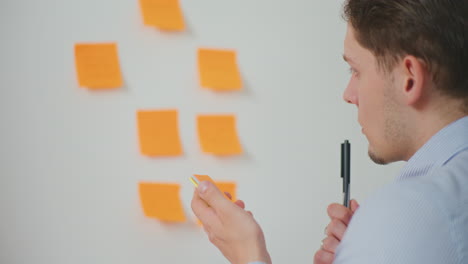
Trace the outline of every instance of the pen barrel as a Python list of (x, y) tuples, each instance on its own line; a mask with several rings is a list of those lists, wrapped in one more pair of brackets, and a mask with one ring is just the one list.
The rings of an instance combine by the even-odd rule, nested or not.
[(344, 167), (343, 177), (345, 180), (346, 187), (350, 182), (350, 145), (347, 139), (343, 145), (344, 152), (343, 150), (343, 169)]
[(350, 195), (350, 145), (348, 140), (344, 140), (346, 141), (342, 144), (342, 159), (341, 157), (342, 165), (341, 163), (342, 167), (341, 175), (343, 179), (343, 205), (347, 207), (349, 207)]
[(350, 192), (349, 185), (348, 185), (345, 192), (343, 192), (343, 204), (344, 206), (349, 208), (350, 206)]

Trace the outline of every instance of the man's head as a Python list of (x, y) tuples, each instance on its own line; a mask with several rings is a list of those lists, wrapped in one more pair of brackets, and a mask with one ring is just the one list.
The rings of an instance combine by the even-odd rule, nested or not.
[(351, 65), (352, 76), (343, 97), (347, 102), (357, 105), (359, 110), (359, 121), (369, 142), (369, 154), (374, 161), (381, 164), (408, 159), (435, 133), (450, 122), (468, 114), (468, 0), (348, 0), (344, 7), (344, 16), (348, 23), (348, 30), (345, 41), (344, 59)]

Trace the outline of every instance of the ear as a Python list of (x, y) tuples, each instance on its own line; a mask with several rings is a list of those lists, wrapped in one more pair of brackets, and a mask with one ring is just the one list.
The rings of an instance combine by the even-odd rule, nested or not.
[(408, 55), (404, 57), (402, 61), (403, 73), (403, 90), (402, 90), (404, 98), (406, 104), (412, 106), (417, 106), (422, 100), (425, 92), (428, 75), (425, 63), (413, 56)]

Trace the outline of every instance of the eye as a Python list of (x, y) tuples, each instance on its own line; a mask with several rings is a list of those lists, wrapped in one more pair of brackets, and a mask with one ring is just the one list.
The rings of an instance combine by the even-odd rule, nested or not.
[(349, 69), (349, 73), (352, 75), (357, 76), (358, 74), (358, 73), (354, 68), (350, 67)]

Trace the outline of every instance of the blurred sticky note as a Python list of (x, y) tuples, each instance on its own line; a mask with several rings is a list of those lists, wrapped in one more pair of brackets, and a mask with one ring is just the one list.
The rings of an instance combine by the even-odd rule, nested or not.
[(218, 181), (214, 183), (216, 184), (216, 185), (223, 193), (226, 192), (230, 193), (232, 197), (231, 199), (233, 202), (236, 201), (237, 197), (236, 192), (236, 183), (234, 182), (230, 182)]
[(144, 23), (146, 25), (153, 26), (157, 27), (162, 30), (173, 31), (183, 31), (185, 27), (183, 15), (179, 4), (179, 0), (140, 0), (140, 5), (142, 12)]
[(198, 66), (200, 82), (200, 86), (217, 91), (225, 91), (240, 90), (242, 86), (241, 76), (238, 68), (236, 56), (236, 52), (231, 50), (203, 49), (198, 49)]
[(178, 118), (178, 114), (177, 110), (141, 110), (137, 112), (138, 133), (141, 153), (148, 156), (177, 156), (182, 154), (182, 145), (179, 137)]
[(184, 213), (183, 206), (180, 197), (180, 184), (163, 183), (159, 183), (139, 182), (139, 193), (142, 206), (145, 216), (158, 219), (162, 221), (171, 222), (186, 222), (186, 217)]
[(92, 89), (109, 89), (121, 87), (123, 84), (123, 80), (120, 68), (118, 56), (117, 45), (114, 43), (96, 43), (92, 44), (75, 44), (75, 62), (79, 85), (85, 87)]
[(197, 126), (200, 146), (204, 152), (219, 155), (233, 155), (242, 153), (242, 148), (237, 135), (235, 115), (199, 115), (197, 118)]

